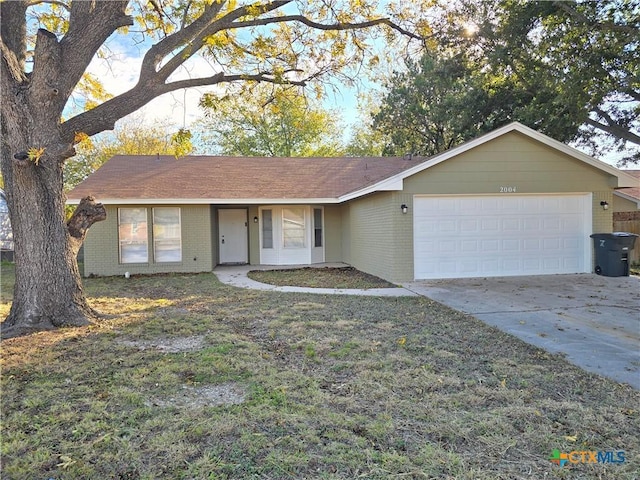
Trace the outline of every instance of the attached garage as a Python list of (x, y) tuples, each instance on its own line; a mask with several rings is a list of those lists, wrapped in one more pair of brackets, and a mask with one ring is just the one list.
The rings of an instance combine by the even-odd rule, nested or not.
[(414, 273), (416, 279), (451, 278), (578, 273), (589, 272), (591, 267), (589, 236), (591, 229), (591, 194), (541, 195), (506, 195), (479, 195), (415, 196), (414, 201)]

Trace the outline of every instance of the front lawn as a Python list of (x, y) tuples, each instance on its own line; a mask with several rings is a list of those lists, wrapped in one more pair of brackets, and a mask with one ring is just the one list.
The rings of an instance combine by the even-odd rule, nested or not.
[[(36, 479), (378, 479), (634, 479), (640, 469), (640, 393), (629, 387), (586, 372), (562, 360), (426, 298), (387, 298), (319, 295), (244, 290), (221, 285), (213, 274), (86, 279), (86, 289), (94, 307), (112, 316), (93, 326), (2, 341), (2, 479)], [(595, 451), (624, 453), (625, 463), (570, 463), (561, 467), (549, 461), (555, 449), (562, 453)], [(6, 314), (12, 267), (3, 265), (1, 313)]]
[(291, 286), (315, 288), (358, 289), (387, 288), (393, 288), (398, 286), (377, 277), (360, 271), (352, 267), (306, 267), (300, 268), (265, 270), (253, 270), (248, 273), (248, 278), (264, 283), (279, 286)]

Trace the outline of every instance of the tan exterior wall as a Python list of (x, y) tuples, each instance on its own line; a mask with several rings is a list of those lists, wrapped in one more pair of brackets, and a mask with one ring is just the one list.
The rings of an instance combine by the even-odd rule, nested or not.
[(638, 207), (636, 203), (613, 194), (613, 199), (612, 208), (613, 212), (633, 212), (638, 211)]
[(324, 228), (325, 262), (343, 262), (342, 234), (342, 216), (343, 206), (329, 205), (324, 207)]
[(536, 193), (583, 192), (610, 192), (612, 187), (616, 187), (617, 179), (597, 169), (570, 157), (516, 132), (512, 132), (439, 164), (405, 180), (404, 185), (404, 193), (423, 194), (500, 194), (500, 187), (516, 187), (517, 194)]
[(350, 234), (348, 240), (350, 253), (347, 262), (356, 268), (363, 271), (383, 278), (391, 279), (396, 259), (394, 213), (396, 217), (400, 214), (399, 206), (396, 213), (393, 203), (393, 193), (383, 192), (352, 201), (349, 206), (349, 224)]
[[(177, 205), (181, 210), (182, 256), (182, 261), (174, 263), (119, 264), (118, 233), (118, 206), (107, 206), (107, 220), (95, 224), (89, 231), (84, 244), (84, 275), (122, 275), (126, 272), (133, 274), (165, 273), (174, 272), (196, 272), (211, 271), (213, 267), (211, 237), (211, 208), (207, 205), (199, 206)], [(148, 208), (148, 239), (151, 250), (152, 235), (151, 206), (142, 206), (128, 205), (124, 208)]]
[(258, 218), (259, 216), (258, 206), (248, 206), (249, 232), (249, 264), (256, 265), (260, 263), (260, 246), (259, 242), (260, 240), (259, 223), (254, 222), (254, 218)]
[(351, 255), (351, 203), (347, 203), (341, 206), (342, 219), (341, 230), (342, 262), (352, 264)]

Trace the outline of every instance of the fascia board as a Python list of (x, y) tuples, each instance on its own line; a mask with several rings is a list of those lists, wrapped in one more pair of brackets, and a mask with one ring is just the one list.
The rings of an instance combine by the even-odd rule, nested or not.
[[(107, 198), (96, 200), (104, 205), (267, 205), (290, 204), (335, 204), (340, 203), (338, 199), (334, 198), (310, 198), (272, 199), (268, 198), (262, 199), (230, 199), (208, 198), (180, 199), (164, 198), (146, 199), (126, 198), (122, 199)], [(66, 204), (75, 205), (80, 204), (80, 199), (72, 198), (67, 200)]]

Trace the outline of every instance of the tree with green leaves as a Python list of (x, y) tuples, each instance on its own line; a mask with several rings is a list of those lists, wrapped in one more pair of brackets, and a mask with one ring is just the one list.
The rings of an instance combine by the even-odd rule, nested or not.
[(608, 153), (612, 148), (624, 152), (628, 161), (640, 159), (640, 37), (640, 4), (627, 1), (581, 2), (497, 0), (490, 2), (463, 1), (446, 7), (439, 27), (443, 33), (419, 62), (409, 61), (407, 71), (397, 74), (390, 80), (381, 111), (374, 121), (376, 128), (388, 129), (390, 125), (400, 125), (388, 149), (434, 153), (501, 125), (516, 120), (561, 141), (573, 141), (590, 146), (594, 155)]
[(475, 77), (466, 57), (462, 53), (452, 57), (439, 57), (425, 53), (418, 63), (407, 58), (405, 72), (394, 74), (386, 84), (386, 90), (379, 109), (373, 116), (373, 130), (385, 134), (384, 155), (415, 154), (426, 156), (435, 155), (482, 133), (493, 129), (508, 121), (508, 114), (500, 106), (507, 100), (507, 96), (484, 90)]
[(157, 123), (152, 126), (146, 125), (134, 118), (128, 118), (117, 124), (112, 133), (87, 138), (76, 146), (76, 155), (68, 160), (64, 166), (64, 185), (65, 191), (69, 191), (115, 155), (145, 155), (154, 154), (182, 156), (190, 153), (193, 148), (191, 141), (191, 133), (184, 130), (180, 130), (172, 134), (169, 122), (165, 124)]
[[(163, 94), (187, 88), (261, 82), (302, 86), (318, 83), (332, 75), (352, 79), (372, 59), (370, 46), (375, 37), (419, 38), (424, 25), (419, 14), (424, 2), (389, 2), (383, 15), (377, 9), (378, 2), (366, 0), (176, 0), (171, 2), (124, 0), (17, 0), (0, 2), (0, 89), (1, 165), (15, 241), (16, 277), (12, 307), (3, 325), (3, 336), (69, 325), (85, 325), (97, 316), (86, 300), (75, 257), (91, 225), (106, 218), (105, 208), (92, 197), (84, 198), (69, 220), (65, 220), (64, 164), (74, 156), (76, 144), (101, 132), (113, 129), (116, 122)], [(131, 89), (113, 97), (88, 83), (87, 70), (94, 58), (109, 56), (105, 44), (109, 38), (145, 50), (138, 72), (137, 82)], [(205, 56), (212, 70), (207, 74), (186, 77), (177, 75), (192, 59)], [(78, 92), (87, 94), (80, 113), (68, 115), (70, 102)]]
[(336, 156), (342, 154), (342, 146), (339, 115), (322, 107), (317, 100), (305, 96), (299, 87), (287, 87), (256, 84), (247, 95), (227, 94), (223, 96), (208, 94), (203, 97), (201, 104), (205, 111), (206, 117), (201, 126), (203, 131), (203, 141), (210, 151), (225, 155), (284, 157)]

